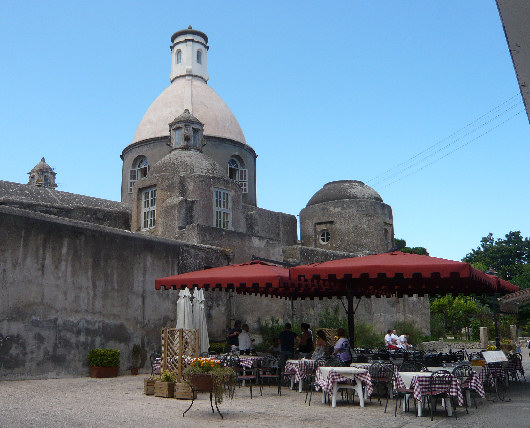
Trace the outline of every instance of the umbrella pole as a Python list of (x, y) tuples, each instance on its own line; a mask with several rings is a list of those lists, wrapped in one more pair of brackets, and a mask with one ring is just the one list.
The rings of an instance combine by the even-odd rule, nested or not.
[(347, 294), (347, 310), (348, 328), (349, 338), (351, 347), (354, 348), (355, 342), (354, 321), (354, 317), (353, 298), (354, 298), (352, 289), (348, 287)]

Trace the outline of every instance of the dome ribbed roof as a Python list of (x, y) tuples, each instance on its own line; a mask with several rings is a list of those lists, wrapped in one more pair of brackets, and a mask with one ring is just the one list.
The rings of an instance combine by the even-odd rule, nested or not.
[(194, 116), (204, 124), (204, 135), (222, 137), (246, 144), (246, 140), (239, 124), (232, 112), (226, 104), (215, 91), (200, 79), (182, 77), (174, 80), (169, 87), (162, 92), (151, 105), (140, 122), (133, 139), (133, 143), (151, 138), (169, 136), (169, 124), (186, 109)]
[(327, 183), (317, 192), (313, 196), (309, 201), (306, 206), (314, 205), (320, 203), (341, 200), (357, 199), (360, 200), (373, 200), (383, 202), (383, 201), (379, 194), (372, 188), (364, 184), (363, 182), (354, 180), (341, 180)]

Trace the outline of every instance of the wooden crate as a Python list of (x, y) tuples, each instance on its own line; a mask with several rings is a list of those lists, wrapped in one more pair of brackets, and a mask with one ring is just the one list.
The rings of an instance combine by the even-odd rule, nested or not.
[(156, 380), (147, 378), (145, 379), (144, 380), (144, 394), (147, 395), (154, 395), (155, 391), (154, 392), (155, 385), (155, 381)]
[(154, 390), (154, 395), (158, 397), (171, 398), (175, 397), (174, 396), (175, 386), (175, 382), (169, 382), (155, 381)]
[(174, 394), (174, 398), (179, 399), (183, 399), (190, 400), (196, 398), (196, 392), (195, 395), (194, 395), (192, 390), (188, 384), (182, 382), (180, 383), (176, 383), (175, 385)]

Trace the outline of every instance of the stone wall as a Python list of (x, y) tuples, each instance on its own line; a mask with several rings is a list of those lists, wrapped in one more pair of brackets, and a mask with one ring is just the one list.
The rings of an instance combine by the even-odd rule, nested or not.
[[(69, 375), (84, 375), (88, 373), (86, 358), (89, 350), (95, 347), (109, 347), (121, 350), (121, 370), (128, 369), (132, 345), (139, 342), (148, 354), (160, 348), (160, 328), (175, 325), (177, 292), (173, 291), (155, 291), (154, 280), (159, 277), (228, 263), (229, 257), (227, 253), (219, 249), (144, 236), (102, 226), (92, 225), (66, 219), (0, 206), (0, 379), (51, 377)], [(219, 293), (217, 298), (209, 302), (210, 313), (221, 319), (227, 314), (225, 293)]]

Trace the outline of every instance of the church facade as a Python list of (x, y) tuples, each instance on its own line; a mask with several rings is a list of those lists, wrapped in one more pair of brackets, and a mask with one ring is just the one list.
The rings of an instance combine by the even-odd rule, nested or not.
[[(247, 142), (239, 124), (229, 108), (208, 84), (207, 59), (209, 47), (207, 35), (190, 27), (171, 36), (171, 83), (155, 100), (144, 115), (131, 142), (122, 152), (121, 203), (63, 192), (55, 189), (55, 171), (43, 160), (30, 172), (27, 185), (0, 181), (0, 259), (1, 265), (0, 378), (58, 376), (86, 373), (86, 354), (95, 346), (116, 348), (122, 350), (122, 367), (128, 367), (131, 346), (138, 342), (147, 354), (160, 348), (159, 329), (175, 324), (177, 292), (154, 290), (154, 278), (205, 268), (248, 261), (254, 256), (294, 265), (385, 252), (394, 246), (392, 210), (373, 189), (359, 181), (345, 180), (328, 183), (315, 193), (300, 213), (300, 241), (296, 216), (257, 207), (256, 190), (256, 152)], [(322, 309), (336, 307), (337, 301), (297, 301), (292, 304), (283, 300), (210, 291), (205, 294), (210, 338), (223, 341), (226, 330), (235, 318), (245, 320), (255, 332), (259, 320), (295, 318), (316, 325)], [(413, 320), (420, 326), (428, 325), (429, 311), (426, 297), (362, 299), (355, 319), (368, 320), (381, 332), (399, 320)]]

